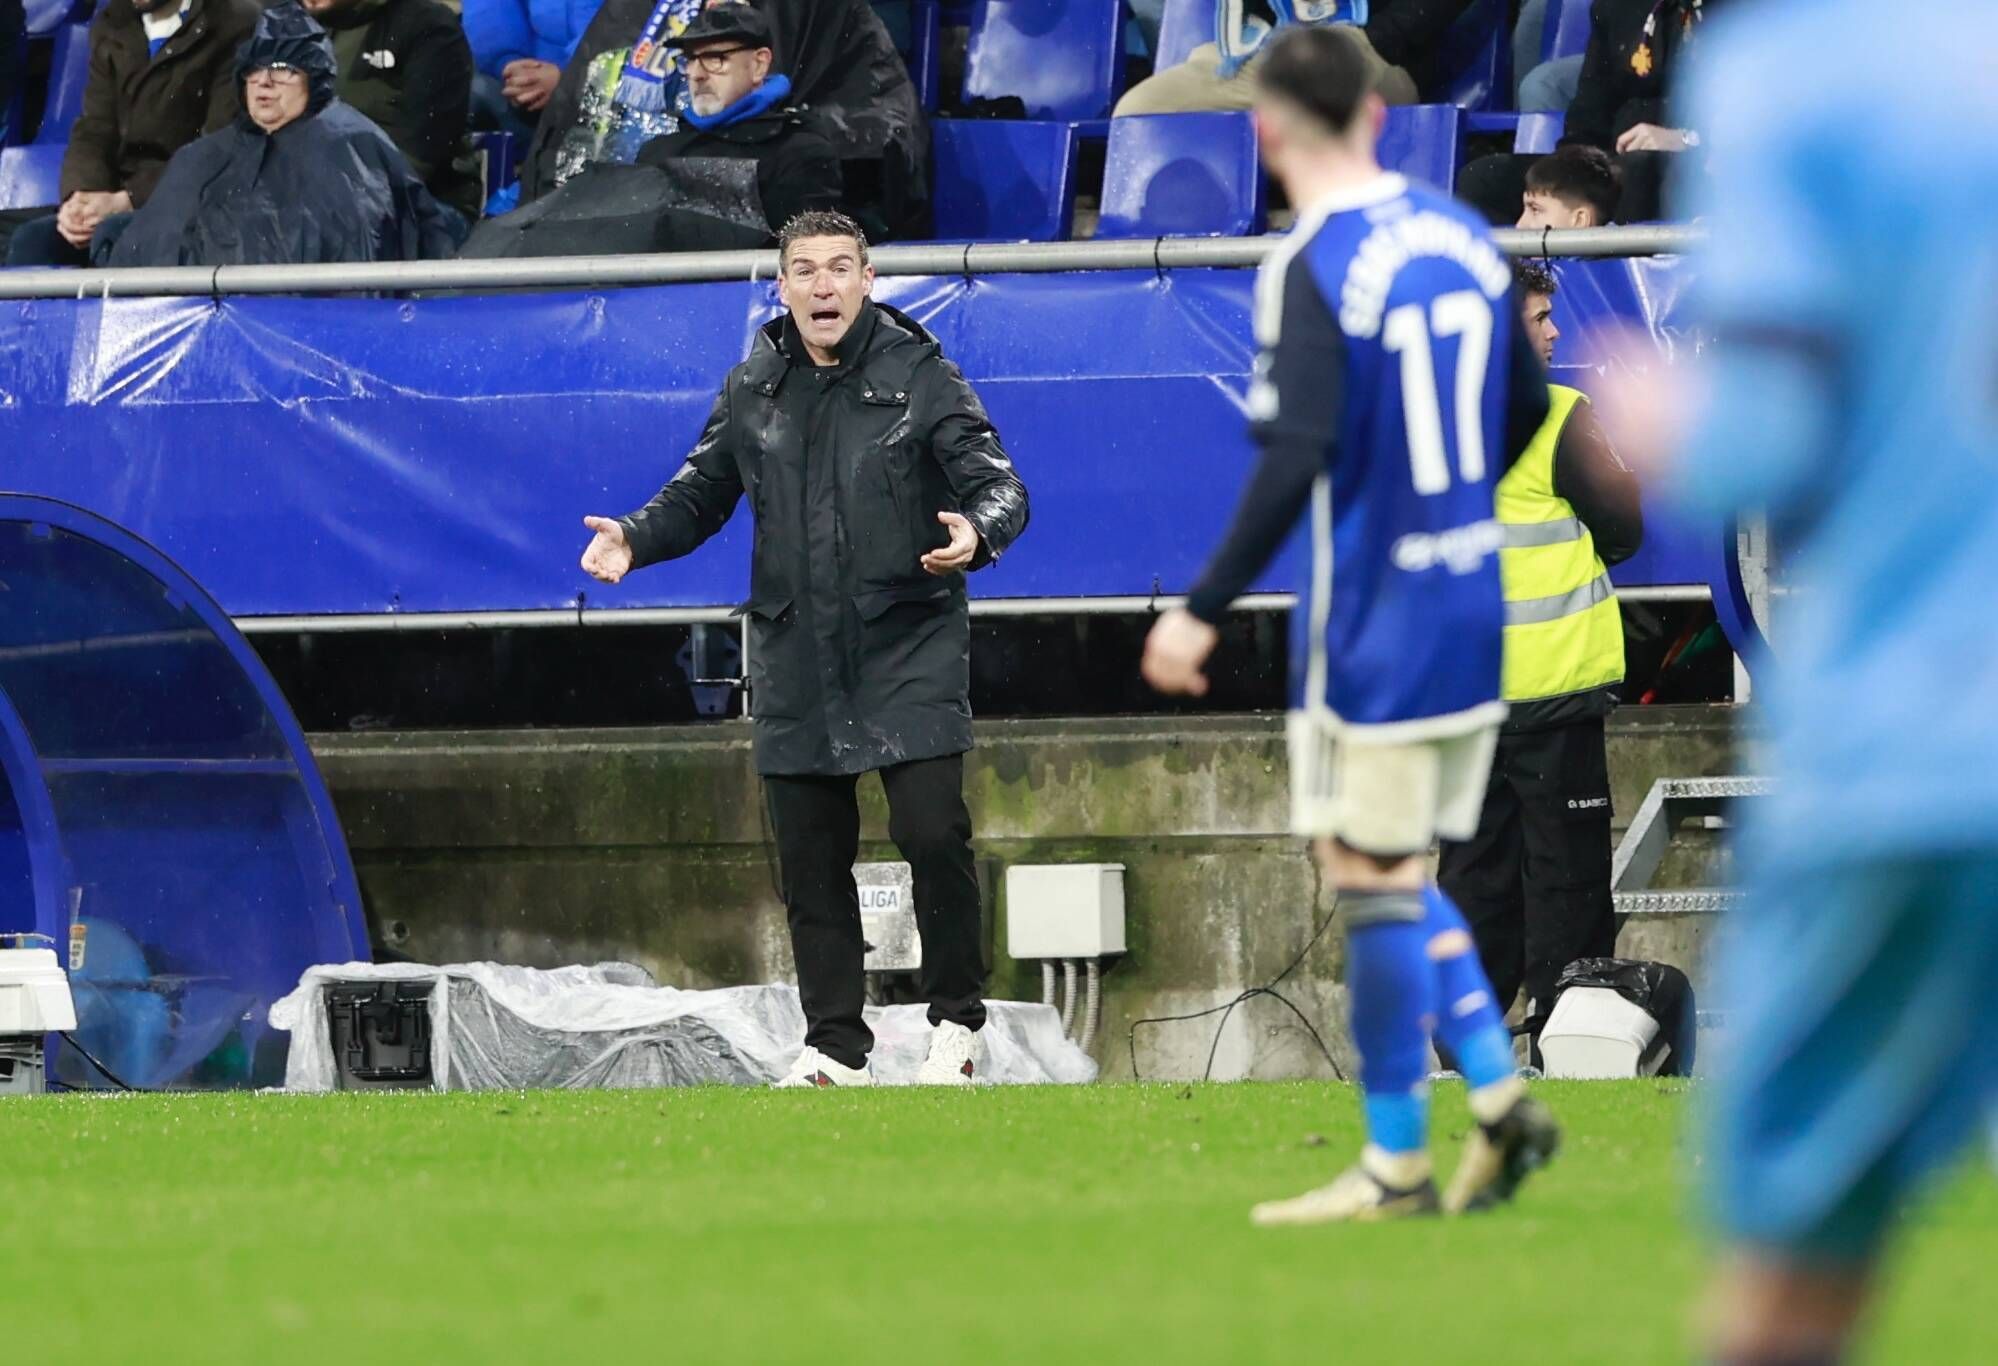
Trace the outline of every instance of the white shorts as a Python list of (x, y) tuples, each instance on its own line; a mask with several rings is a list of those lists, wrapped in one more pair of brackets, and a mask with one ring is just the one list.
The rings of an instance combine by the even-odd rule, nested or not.
[(1462, 734), (1409, 742), (1373, 742), (1341, 730), (1331, 714), (1293, 711), (1288, 718), (1293, 833), (1312, 839), (1330, 837), (1355, 850), (1382, 858), (1426, 853), (1438, 839), (1470, 839), (1478, 826), (1497, 740), (1497, 726), (1482, 726)]

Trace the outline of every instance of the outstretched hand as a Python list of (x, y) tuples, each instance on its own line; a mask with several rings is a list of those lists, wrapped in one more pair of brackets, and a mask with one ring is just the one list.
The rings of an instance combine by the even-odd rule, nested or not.
[(581, 567), (595, 578), (605, 583), (617, 584), (632, 567), (632, 553), (622, 526), (614, 520), (592, 516), (584, 516), (584, 525), (595, 533), (581, 559)]
[(1170, 695), (1205, 696), (1210, 684), (1202, 669), (1219, 641), (1216, 628), (1183, 609), (1172, 609), (1163, 614), (1154, 625), (1146, 640), (1141, 668), (1143, 678), (1157, 691)]
[(945, 511), (937, 514), (937, 520), (948, 529), (950, 540), (946, 547), (930, 551), (921, 557), (921, 565), (932, 576), (942, 576), (967, 569), (975, 558), (979, 544), (979, 536), (975, 527), (961, 514)]

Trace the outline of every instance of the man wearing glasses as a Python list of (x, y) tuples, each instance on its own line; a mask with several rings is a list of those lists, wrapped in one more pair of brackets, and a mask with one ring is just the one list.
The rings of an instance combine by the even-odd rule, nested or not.
[(581, 567), (613, 585), (633, 569), (687, 555), (719, 531), (746, 493), (755, 518), (748, 603), (754, 756), (768, 800), (807, 1031), (799, 1060), (778, 1085), (819, 1088), (871, 1084), (872, 1035), (863, 1019), (865, 950), (853, 866), (859, 851), (858, 776), (879, 772), (889, 807), (889, 834), (911, 866), (932, 1038), (918, 1082), (970, 1086), (985, 1070), (981, 901), (963, 792), (963, 755), (972, 747), (966, 574), (993, 563), (1027, 525), (1027, 495), (976, 393), (920, 323), (869, 298), (874, 275), (863, 230), (844, 215), (819, 210), (790, 222), (780, 235), (779, 273), (787, 314), (761, 328), (748, 359), (731, 371), (685, 464), (644, 508), (622, 519), (584, 518), (593, 535)]
[(463, 223), (437, 203), (383, 130), (337, 98), (334, 48), (324, 29), (295, 3), (265, 9), (238, 55), (236, 73), (242, 113), (233, 123), (176, 151), (150, 198), (120, 236), (105, 262), (113, 267), (347, 262), (433, 258), (451, 255)]
[(690, 157), (753, 161), (756, 196), (773, 240), (787, 222), (809, 210), (838, 208), (842, 191), (839, 160), (830, 142), (806, 123), (802, 111), (791, 106), (792, 85), (788, 76), (774, 72), (770, 20), (747, 3), (711, 5), (666, 46), (683, 52), (688, 99), (678, 130), (645, 143), (636, 160), (642, 165), (660, 166)]

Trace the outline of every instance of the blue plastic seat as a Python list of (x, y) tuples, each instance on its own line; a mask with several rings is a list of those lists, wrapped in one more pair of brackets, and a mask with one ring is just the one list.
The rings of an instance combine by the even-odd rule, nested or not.
[(934, 112), (938, 107), (940, 96), (942, 6), (938, 0), (914, 0), (911, 21), (910, 51), (907, 55), (907, 65), (923, 109)]
[(1158, 45), (1154, 58), (1154, 71), (1184, 63), (1195, 46), (1214, 41), (1216, 28), (1214, 0), (1166, 0), (1161, 17)]
[(484, 191), (487, 199), (512, 185), (518, 180), (519, 147), (511, 133), (487, 130), (470, 134), (472, 149), (480, 155), (483, 169)]
[(1099, 238), (1142, 238), (1166, 236), (1241, 236), (1264, 231), (1264, 199), (1253, 120), (1246, 112), (1203, 112), (1124, 117), (1112, 121), (1107, 147)]
[(1591, 31), (1591, 0), (1549, 0), (1545, 14), (1541, 61), (1584, 55)]
[(1565, 125), (1565, 114), (1558, 112), (1537, 112), (1519, 115), (1513, 149), (1516, 154), (1542, 155), (1553, 151), (1561, 138)]
[(65, 145), (35, 144), (0, 150), (0, 210), (54, 205), (59, 202), (59, 183)]
[(938, 119), (932, 124), (935, 234), (940, 240), (1049, 241), (1065, 237), (1073, 210), (1077, 133), (1071, 124), (1061, 122)]
[(80, 0), (23, 0), (26, 35), (31, 38), (51, 36), (74, 20), (87, 24), (91, 7)]
[(1453, 188), (1461, 151), (1464, 111), (1453, 104), (1390, 107), (1377, 150), (1378, 159), (1384, 168), (1450, 193)]
[(1053, 120), (1094, 120), (1106, 117), (1120, 90), (1122, 65), (1121, 0), (976, 0), (967, 45), (964, 92), (968, 99), (1020, 98), (1030, 118)]
[(1511, 107), (1510, 45), (1507, 30), (1508, 5), (1505, 0), (1477, 0), (1446, 32), (1436, 66), (1444, 74), (1434, 95), (1439, 101), (1477, 112)]
[(88, 25), (68, 24), (57, 30), (53, 39), (47, 97), (41, 124), (33, 140), (34, 144), (66, 144), (70, 129), (81, 112), (89, 60)]

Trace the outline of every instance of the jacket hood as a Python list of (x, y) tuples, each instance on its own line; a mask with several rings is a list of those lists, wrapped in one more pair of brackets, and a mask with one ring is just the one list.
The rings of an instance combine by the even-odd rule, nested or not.
[(310, 86), (306, 118), (320, 113), (335, 97), (337, 65), (332, 42), (326, 30), (297, 3), (286, 3), (267, 10), (260, 15), (254, 33), (238, 51), (235, 70), (239, 93), (250, 71), (282, 62), (305, 72)]

